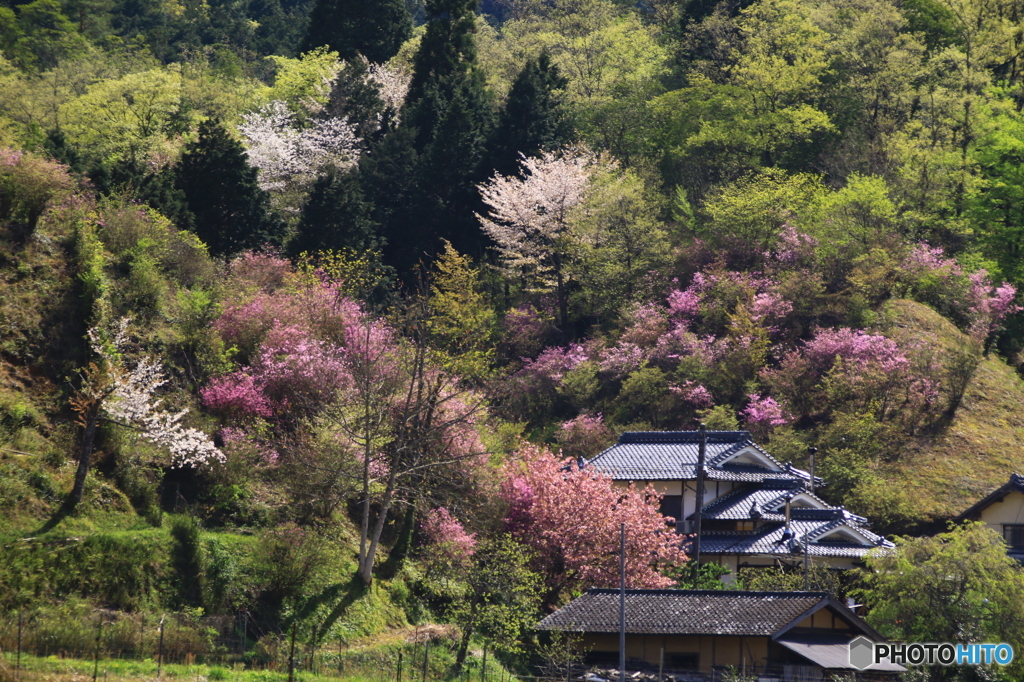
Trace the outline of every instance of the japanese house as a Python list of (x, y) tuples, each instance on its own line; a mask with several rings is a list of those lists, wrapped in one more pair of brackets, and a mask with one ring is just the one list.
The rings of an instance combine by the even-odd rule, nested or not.
[(980, 521), (1001, 535), (1006, 543), (1008, 554), (1024, 564), (1024, 476), (1014, 473), (1010, 477), (1008, 482), (973, 505), (956, 518), (957, 522), (970, 521)]
[[(723, 580), (732, 581), (740, 568), (773, 566), (796, 567), (806, 562), (838, 569), (850, 569), (871, 550), (893, 548), (893, 544), (871, 531), (867, 519), (826, 503), (813, 492), (822, 482), (817, 478), (812, 487), (810, 473), (779, 461), (755, 443), (747, 431), (708, 431), (706, 437), (701, 533), (701, 560), (718, 562), (733, 572)], [(679, 533), (693, 533), (695, 525), (697, 469), (700, 432), (626, 432), (617, 443), (585, 463), (611, 476), (618, 485), (650, 485), (663, 495), (661, 512), (672, 519)]]
[[(625, 595), (626, 669), (631, 671), (646, 670), (675, 674), (686, 672), (718, 677), (730, 668), (744, 677), (786, 682), (810, 682), (841, 674), (855, 674), (858, 679), (889, 679), (905, 669), (890, 663), (874, 664), (861, 671), (849, 662), (849, 642), (860, 635), (876, 643), (885, 639), (842, 604), (825, 593), (671, 590), (627, 590)], [(580, 645), (588, 665), (619, 668), (620, 592), (616, 589), (593, 589), (542, 620), (537, 626), (540, 630), (569, 632), (581, 635)]]

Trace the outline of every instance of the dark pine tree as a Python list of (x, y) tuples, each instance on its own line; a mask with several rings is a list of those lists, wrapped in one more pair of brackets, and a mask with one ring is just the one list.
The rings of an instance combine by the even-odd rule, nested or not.
[(269, 195), (257, 185), (257, 170), (248, 165), (243, 147), (238, 141), (234, 140), (216, 119), (200, 123), (198, 140), (187, 145), (176, 171), (176, 184), (184, 193), (188, 208), (194, 217), (194, 228), (197, 235), (207, 244), (212, 255), (229, 256), (245, 249), (258, 248), (267, 244), (280, 245), (284, 231), (284, 223), (270, 212)]
[(411, 36), (411, 20), (405, 0), (318, 0), (311, 13), (309, 27), (302, 49), (305, 52), (324, 45), (338, 52), (340, 57), (347, 60), (361, 54), (372, 62), (383, 63), (395, 55), (403, 42)]
[(332, 170), (317, 180), (303, 209), (296, 237), (289, 245), (289, 254), (295, 256), (305, 252), (313, 252), (329, 249), (350, 249), (358, 252), (375, 251), (381, 248), (375, 225), (370, 218), (370, 207), (365, 200), (358, 173), (354, 171), (342, 171)]
[(490, 150), (490, 165), (492, 170), (507, 176), (518, 171), (520, 154), (536, 157), (542, 150), (554, 150), (572, 141), (575, 136), (574, 128), (567, 114), (563, 93), (567, 83), (545, 53), (537, 59), (529, 60), (514, 82), (496, 128), (491, 137)]
[[(369, 176), (366, 190), (374, 204), (386, 243), (385, 262), (407, 278), (418, 261), (432, 259), (441, 250), (442, 238), (451, 242), (460, 252), (479, 255), (485, 242), (473, 213), (479, 202), (475, 185), (482, 180), (482, 162), (493, 117), (492, 102), (477, 62), (474, 38), (476, 0), (429, 0), (426, 6), (428, 25), (415, 59), (413, 77), (402, 115), (402, 125), (380, 144), (366, 165)], [(385, 169), (410, 171), (403, 175), (386, 175)]]

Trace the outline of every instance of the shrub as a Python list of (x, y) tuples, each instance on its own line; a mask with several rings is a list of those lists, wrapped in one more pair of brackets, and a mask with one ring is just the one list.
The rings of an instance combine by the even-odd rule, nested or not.
[(76, 185), (64, 165), (8, 148), (0, 149), (0, 220), (12, 220), (20, 225), (25, 236), (34, 231), (40, 218), (48, 206), (71, 193)]

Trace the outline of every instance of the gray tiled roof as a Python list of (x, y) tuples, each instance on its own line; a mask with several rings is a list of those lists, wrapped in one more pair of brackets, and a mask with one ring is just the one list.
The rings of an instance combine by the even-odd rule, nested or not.
[(803, 490), (803, 482), (791, 479), (768, 479), (756, 487), (744, 487), (725, 494), (704, 507), (702, 515), (704, 519), (743, 520), (751, 519), (751, 509), (756, 508), (762, 520), (769, 521), (784, 521), (784, 513), (776, 510), (777, 506), (784, 503), (786, 495), (799, 493), (810, 495), (827, 509), (835, 509), (818, 498)]
[[(773, 634), (827, 598), (825, 593), (664, 590), (626, 590), (626, 632), (633, 634), (704, 634), (765, 636)], [(541, 621), (537, 627), (543, 630), (564, 630), (581, 632), (612, 633), (619, 631), (619, 591), (615, 589), (591, 589), (585, 594)]]
[[(791, 523), (792, 538), (784, 538), (785, 526), (781, 523), (770, 523), (754, 533), (736, 532), (702, 532), (701, 551), (705, 554), (802, 555), (805, 537), (808, 543), (807, 551), (810, 556), (861, 558), (875, 548), (892, 549), (894, 544), (860, 526), (863, 519), (842, 510), (816, 510), (800, 509), (794, 511)], [(818, 540), (841, 526), (846, 526), (865, 536), (870, 544), (865, 545), (853, 542), (815, 544)]]
[[(695, 479), (699, 442), (699, 431), (676, 432), (625, 432), (620, 437), (619, 442), (591, 459), (588, 464), (606, 473), (616, 480), (642, 481)], [(709, 431), (707, 435), (707, 446), (705, 456), (705, 473), (710, 480), (748, 481), (753, 482), (784, 476), (807, 479), (806, 472), (783, 465), (754, 443), (747, 431)], [(752, 447), (776, 466), (775, 470), (752, 464), (721, 464), (729, 457), (745, 447)]]

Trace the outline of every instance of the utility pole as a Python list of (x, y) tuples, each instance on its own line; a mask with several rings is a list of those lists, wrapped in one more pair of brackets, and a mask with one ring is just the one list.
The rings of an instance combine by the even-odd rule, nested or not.
[(706, 455), (707, 434), (705, 423), (700, 423), (699, 429), (698, 458), (696, 476), (696, 498), (694, 515), (695, 519), (694, 529), (695, 533), (693, 546), (694, 576), (697, 577), (700, 567), (702, 511), (704, 496), (704, 471)]
[[(817, 452), (817, 448), (812, 446), (808, 448), (809, 462), (809, 475), (810, 473), (809, 488), (810, 492), (813, 496), (815, 487), (815, 456)], [(805, 534), (803, 538), (804, 562), (804, 583), (805, 591), (810, 591), (809, 572), (810, 561), (809, 556), (807, 539)]]
[(626, 682), (626, 677), (625, 662), (626, 658), (625, 641), (626, 628), (625, 609), (625, 525), (623, 522), (620, 526), (620, 605), (619, 641), (620, 649), (619, 663), (620, 673), (620, 682)]

